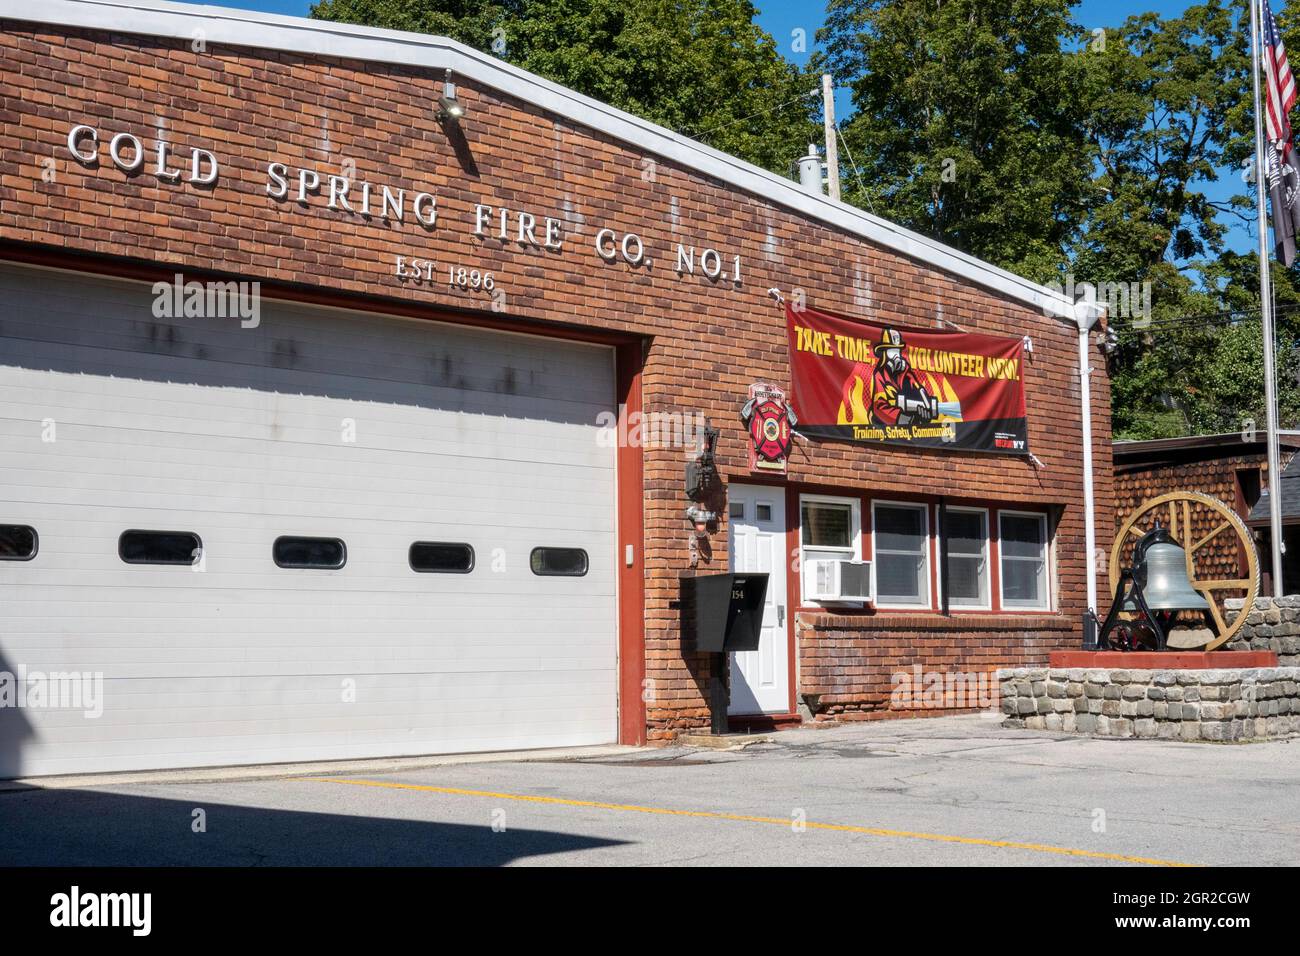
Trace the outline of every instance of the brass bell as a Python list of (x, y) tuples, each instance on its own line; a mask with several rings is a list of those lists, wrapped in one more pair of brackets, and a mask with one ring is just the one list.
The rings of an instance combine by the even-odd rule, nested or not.
[(1186, 552), (1162, 527), (1152, 532), (1141, 557), (1145, 580), (1141, 591), (1150, 611), (1210, 610), (1205, 597), (1193, 588), (1187, 574)]

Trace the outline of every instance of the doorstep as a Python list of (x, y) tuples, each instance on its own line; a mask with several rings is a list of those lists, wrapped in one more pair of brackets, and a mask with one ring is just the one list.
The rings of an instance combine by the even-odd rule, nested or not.
[(729, 715), (727, 721), (730, 732), (734, 733), (769, 732), (795, 728), (803, 724), (803, 718), (797, 713), (776, 714)]

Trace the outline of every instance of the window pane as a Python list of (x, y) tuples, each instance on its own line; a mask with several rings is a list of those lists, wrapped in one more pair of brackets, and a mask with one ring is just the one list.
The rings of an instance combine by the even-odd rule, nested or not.
[(744, 519), (745, 515), (745, 501), (733, 501), (729, 503), (729, 516), (734, 519)]
[(772, 510), (771, 505), (765, 504), (756, 504), (756, 521), (768, 521), (772, 520)]
[(412, 543), (409, 552), (409, 563), (414, 571), (426, 573), (467, 573), (474, 568), (474, 550), (469, 544), (421, 542)]
[(851, 506), (846, 504), (814, 502), (804, 502), (801, 507), (802, 543), (806, 546), (838, 548), (852, 548), (851, 527)]
[(15, 560), (22, 561), (29, 560), (35, 556), (37, 549), (37, 534), (32, 527), (24, 525), (6, 525), (0, 524), (0, 560)]
[(128, 530), (119, 537), (119, 555), (122, 561), (133, 564), (192, 565), (199, 560), (202, 545), (198, 535), (188, 532)]
[(880, 601), (887, 603), (922, 603), (925, 592), (923, 574), (924, 562), (921, 556), (889, 554), (878, 554), (876, 558), (877, 596)]
[(875, 509), (875, 541), (877, 549), (914, 552), (919, 553), (923, 551), (925, 545), (924, 522), (924, 513), (922, 509), (879, 506)]
[(1026, 560), (1004, 559), (1001, 563), (1004, 602), (1044, 606), (1042, 582), (1044, 567), (1043, 562)]
[(1012, 515), (1002, 514), (1000, 518), (1000, 537), (1002, 554), (1007, 556), (1040, 558), (1043, 554), (1045, 545), (1043, 520), (1035, 516)]
[(273, 545), (273, 558), (278, 567), (289, 568), (337, 569), (343, 567), (346, 561), (346, 548), (341, 539), (291, 536), (284, 536), (276, 539)]
[(948, 511), (944, 517), (948, 551), (950, 556), (957, 554), (972, 555), (983, 555), (986, 536), (985, 515), (980, 512)]
[(540, 547), (533, 550), (530, 557), (530, 563), (533, 574), (543, 576), (582, 576), (588, 572), (588, 556), (584, 549)]
[(975, 557), (954, 556), (950, 553), (948, 564), (948, 593), (950, 602), (954, 603), (985, 604), (984, 583), (984, 559)]

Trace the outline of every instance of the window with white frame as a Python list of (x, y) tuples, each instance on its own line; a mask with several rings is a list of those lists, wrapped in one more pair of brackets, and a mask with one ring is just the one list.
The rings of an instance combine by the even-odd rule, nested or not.
[(953, 507), (949, 506), (941, 512), (942, 530), (947, 549), (947, 558), (944, 566), (946, 577), (948, 601), (951, 607), (980, 609), (990, 609), (989, 563), (988, 558), (988, 510)]
[(1038, 609), (1045, 610), (1049, 608), (1049, 578), (1046, 515), (1039, 513), (1000, 511), (999, 516), (999, 536), (1002, 607), (1012, 609)]
[(928, 506), (921, 504), (873, 502), (873, 554), (876, 604), (881, 607), (930, 607)]
[(818, 496), (801, 496), (801, 600), (806, 603), (811, 600), (808, 595), (815, 592), (807, 580), (813, 562), (820, 559), (857, 560), (859, 556), (860, 536), (860, 503), (855, 499)]

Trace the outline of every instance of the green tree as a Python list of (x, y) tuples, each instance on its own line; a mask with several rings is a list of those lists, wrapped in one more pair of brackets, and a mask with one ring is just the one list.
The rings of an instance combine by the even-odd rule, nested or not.
[(775, 172), (787, 174), (816, 131), (813, 119), (815, 82), (783, 57), (770, 36), (753, 22), (756, 11), (750, 0), (500, 0), (490, 3), (455, 0), (320, 0), (312, 9), (313, 17), (448, 36), (589, 96), (645, 118)]
[[(856, 112), (843, 132), (876, 192), (869, 199), (880, 214), (1033, 279), (1149, 289), (1150, 314), (1113, 314), (1119, 340), (1111, 356), (1115, 432), (1122, 437), (1161, 437), (1196, 431), (1236, 431), (1244, 418), (1263, 422), (1262, 379), (1258, 314), (1219, 317), (1227, 309), (1258, 309), (1254, 256), (1234, 256), (1224, 241), (1232, 219), (1252, 220), (1252, 203), (1246, 195), (1219, 200), (1221, 170), (1238, 168), (1252, 154), (1253, 122), (1245, 0), (1205, 0), (1170, 18), (1144, 12), (1106, 30), (1084, 31), (1072, 20), (1073, 0), (831, 0), (821, 63), (851, 88)], [(1290, 371), (1296, 330), (1285, 309), (1279, 327), (1280, 355)], [(1283, 417), (1299, 409), (1293, 375), (1280, 374)], [(1278, 301), (1295, 294), (1291, 276), (1279, 268)], [(866, 206), (858, 190), (846, 198)]]
[[(1180, 298), (1181, 307), (1153, 308), (1151, 319), (1117, 320), (1119, 347), (1113, 355), (1113, 411), (1117, 437), (1138, 439), (1241, 431), (1251, 422), (1263, 429), (1265, 419), (1262, 327), (1259, 312), (1258, 256), (1228, 251), (1202, 268), (1207, 290), (1192, 290)], [(1279, 419), (1285, 428), (1300, 422), (1300, 293), (1294, 272), (1273, 261), (1271, 269), (1275, 307), (1277, 384)]]
[[(1208, 0), (1167, 19), (1150, 12), (1134, 16), (1077, 52), (1082, 69), (1086, 135), (1095, 155), (1095, 196), (1071, 256), (1071, 271), (1092, 281), (1143, 282), (1151, 287), (1151, 315), (1114, 317), (1122, 334), (1112, 358), (1114, 426), (1119, 437), (1144, 438), (1239, 430), (1245, 420), (1263, 423), (1262, 342), (1258, 311), (1257, 256), (1232, 254), (1224, 244), (1230, 222), (1254, 223), (1253, 200), (1245, 194), (1217, 200), (1209, 196), (1225, 170), (1236, 170), (1253, 155), (1253, 131), (1248, 21), (1245, 0)], [(1279, 351), (1279, 383), (1282, 412), (1292, 416), (1297, 404), (1293, 357), (1288, 347)], [(1279, 302), (1295, 296), (1285, 269), (1274, 269)], [(1281, 343), (1296, 341), (1289, 324), (1279, 326)]]
[(1213, 1), (1187, 8), (1181, 16), (1162, 19), (1152, 12), (1131, 17), (1119, 28), (1106, 31), (1100, 43), (1090, 43), (1078, 54), (1083, 76), (1084, 127), (1095, 158), (1094, 191), (1083, 233), (1074, 250), (1075, 272), (1126, 279), (1150, 278), (1159, 284), (1156, 299), (1170, 298), (1168, 304), (1182, 309), (1179, 297), (1188, 286), (1178, 275), (1197, 277), (1207, 264), (1224, 253), (1225, 216), (1249, 219), (1251, 204), (1245, 195), (1218, 202), (1207, 197), (1206, 186), (1219, 180), (1220, 168), (1238, 165), (1250, 156), (1253, 145), (1249, 52), (1242, 27), (1244, 14), (1241, 3)]
[(855, 113), (841, 128), (853, 156), (860, 161), (867, 195), (851, 173), (846, 199), (964, 251), (1042, 282), (1062, 275), (1068, 247), (1078, 231), (1091, 192), (1092, 156), (1081, 127), (1080, 70), (1066, 47), (1082, 35), (1069, 14), (1077, 0), (829, 0), (827, 25), (817, 35), (825, 50), (814, 62), (851, 90)]

